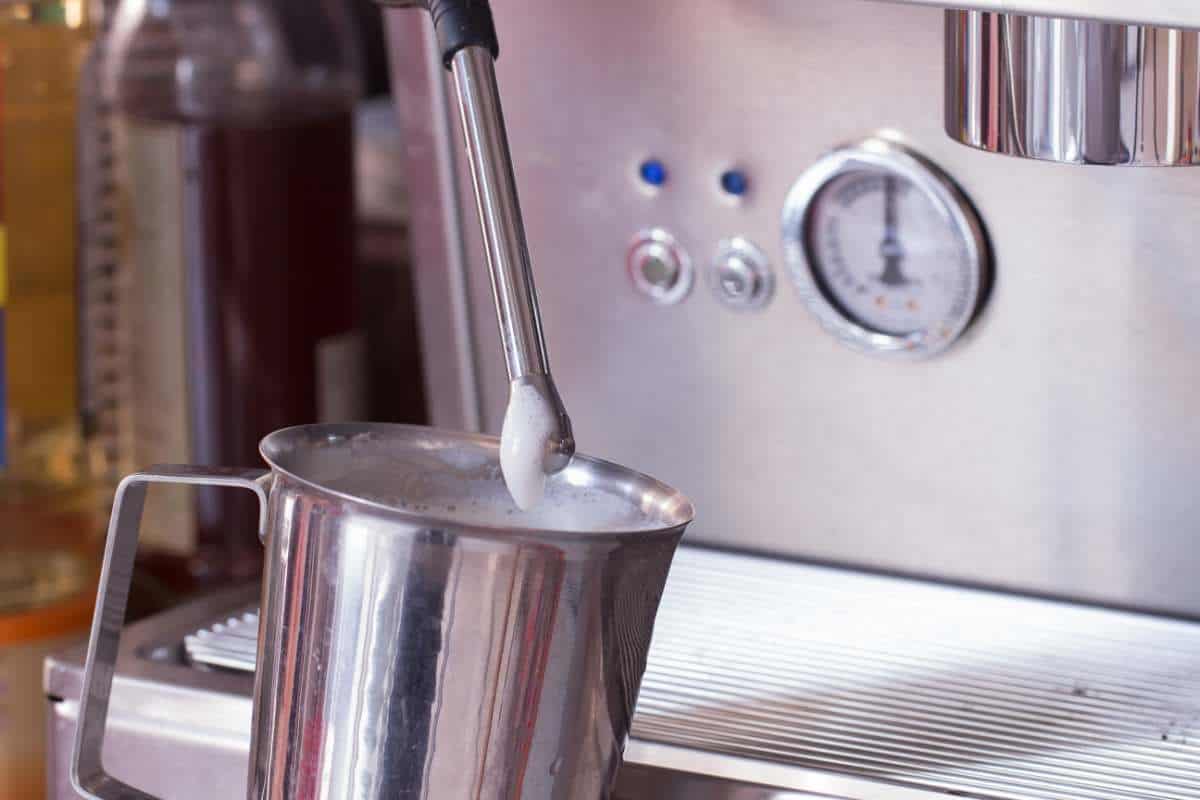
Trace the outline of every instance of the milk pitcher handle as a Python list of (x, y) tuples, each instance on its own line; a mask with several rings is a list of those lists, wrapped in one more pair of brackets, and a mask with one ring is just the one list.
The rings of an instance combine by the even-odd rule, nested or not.
[(77, 729), (71, 763), (71, 779), (74, 789), (84, 797), (94, 800), (158, 800), (153, 796), (123, 783), (105, 772), (101, 760), (111, 690), (134, 564), (140, 525), (148, 485), (154, 483), (185, 484), (246, 489), (254, 492), (259, 498), (259, 538), (265, 537), (267, 514), (267, 491), (265, 480), (270, 474), (268, 470), (212, 468), (189, 466), (161, 465), (125, 477), (117, 487), (110, 521), (96, 607), (88, 647)]

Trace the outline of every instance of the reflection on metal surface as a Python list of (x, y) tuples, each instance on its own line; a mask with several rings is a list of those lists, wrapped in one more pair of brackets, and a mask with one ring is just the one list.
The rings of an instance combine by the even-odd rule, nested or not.
[(1136, 165), (1191, 165), (1200, 161), (1200, 32), (973, 11), (946, 11), (946, 85), (945, 128), (951, 138), (971, 146), (1003, 154), (1077, 164)]
[[(374, 497), (369, 475), (389, 460), (417, 459), (424, 466), (407, 478), (391, 476), (380, 485), (402, 493), (410, 508), (450, 503), (501, 508), (497, 440), (411, 428), (372, 426), (382, 443), (372, 454), (363, 435), (346, 434), (341, 464), (324, 455), (328, 448), (299, 446), (293, 454), (266, 439), (264, 454), (278, 470), (271, 496), (271, 530), (267, 550), (250, 774), (253, 798), (279, 800), (309, 796), (314, 777), (343, 788), (338, 796), (363, 800), (413, 796), (500, 798), (600, 795), (614, 777), (667, 568), (690, 508), (672, 504), (679, 496), (643, 476), (581, 456), (550, 479), (546, 504), (558, 489), (573, 509), (574, 532), (480, 523), (453, 514), (434, 522), (338, 499), (304, 482), (303, 475), (347, 474), (367, 484), (348, 484), (348, 491)], [(634, 533), (613, 532), (595, 517), (598, 498), (586, 495), (589, 487), (601, 494), (626, 498), (635, 518), (622, 520)]]

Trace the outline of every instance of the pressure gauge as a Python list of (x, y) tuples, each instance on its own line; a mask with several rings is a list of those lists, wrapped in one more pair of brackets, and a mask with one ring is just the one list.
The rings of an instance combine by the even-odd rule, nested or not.
[(905, 357), (927, 357), (943, 351), (964, 332), (979, 308), (989, 277), (988, 251), (982, 226), (973, 208), (947, 175), (929, 162), (895, 142), (873, 138), (854, 146), (833, 151), (808, 170), (791, 188), (784, 209), (784, 250), (788, 268), (804, 302), (827, 330), (843, 342), (864, 352)]

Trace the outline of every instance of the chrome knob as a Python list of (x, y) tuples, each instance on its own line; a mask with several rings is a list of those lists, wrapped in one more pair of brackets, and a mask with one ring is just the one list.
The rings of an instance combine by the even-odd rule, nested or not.
[(672, 235), (661, 229), (649, 229), (639, 233), (631, 243), (627, 256), (627, 266), (630, 278), (636, 290), (654, 302), (666, 305), (680, 302), (690, 291), (693, 281), (693, 272), (690, 260), (686, 252)]
[(745, 310), (763, 307), (770, 299), (774, 288), (774, 279), (766, 255), (751, 242), (740, 237), (723, 240), (719, 245), (710, 272), (710, 282), (716, 298), (730, 308)]

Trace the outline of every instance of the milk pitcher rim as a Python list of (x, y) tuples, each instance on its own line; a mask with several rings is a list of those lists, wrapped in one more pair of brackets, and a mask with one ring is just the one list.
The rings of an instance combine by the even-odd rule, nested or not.
[(338, 445), (356, 436), (376, 434), (410, 446), (423, 443), (431, 449), (438, 445), (464, 444), (499, 453), (500, 439), (494, 436), (404, 423), (340, 422), (304, 424), (278, 429), (260, 440), (259, 453), (274, 475), (281, 475), (323, 495), (433, 528), (468, 530), (473, 536), (522, 537), (599, 541), (608, 538), (647, 537), (671, 535), (692, 522), (695, 514), (693, 505), (683, 493), (649, 475), (603, 459), (577, 453), (562, 473), (562, 479), (578, 488), (603, 487), (607, 493), (620, 488), (622, 497), (640, 510), (648, 521), (640, 527), (611, 526), (585, 530), (566, 529), (552, 525), (530, 526), (519, 523), (492, 523), (456, 518), (452, 512), (425, 511), (368, 498), (335, 488), (286, 465), (291, 448), (306, 449), (324, 440)]

